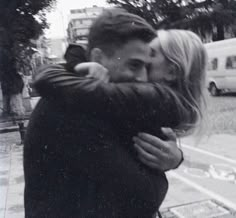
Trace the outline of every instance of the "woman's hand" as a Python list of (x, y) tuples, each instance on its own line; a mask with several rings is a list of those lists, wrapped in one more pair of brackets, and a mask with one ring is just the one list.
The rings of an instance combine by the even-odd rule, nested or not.
[(75, 66), (74, 70), (75, 72), (79, 72), (85, 70), (89, 71), (87, 72), (89, 73), (85, 76), (91, 78), (95, 78), (103, 81), (104, 82), (108, 83), (109, 81), (109, 76), (107, 68), (103, 67), (101, 64), (94, 62), (85, 62), (87, 63), (82, 63)]
[(133, 138), (135, 145), (134, 145), (138, 153), (139, 159), (146, 165), (152, 168), (159, 169), (157, 170), (165, 171), (176, 168), (182, 163), (183, 159), (183, 153), (178, 147), (175, 133), (169, 128), (162, 128), (163, 133), (168, 137), (167, 141), (162, 140), (159, 138), (155, 136), (145, 133), (139, 133), (138, 136)]

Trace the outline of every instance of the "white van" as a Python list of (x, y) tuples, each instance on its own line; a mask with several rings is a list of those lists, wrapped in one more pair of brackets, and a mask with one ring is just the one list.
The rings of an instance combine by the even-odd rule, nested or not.
[(232, 38), (234, 39), (230, 39), (209, 43), (205, 44), (208, 54), (209, 60), (207, 72), (207, 87), (211, 95), (214, 96), (220, 95), (223, 92), (229, 91), (232, 92), (236, 92), (236, 38)]

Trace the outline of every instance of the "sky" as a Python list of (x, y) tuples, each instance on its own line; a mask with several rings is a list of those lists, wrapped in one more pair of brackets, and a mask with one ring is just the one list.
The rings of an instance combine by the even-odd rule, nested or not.
[(68, 17), (70, 9), (78, 9), (88, 7), (92, 7), (93, 5), (102, 6), (104, 7), (109, 6), (106, 2), (106, 0), (57, 0), (56, 6), (54, 8), (47, 16), (48, 21), (50, 25), (50, 29), (46, 31), (46, 36), (50, 38), (54, 38), (65, 37), (66, 35), (66, 30), (68, 22)]

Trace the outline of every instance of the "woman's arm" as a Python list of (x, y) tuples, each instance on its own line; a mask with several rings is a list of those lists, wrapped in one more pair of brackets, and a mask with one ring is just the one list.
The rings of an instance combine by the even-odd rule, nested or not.
[(105, 83), (99, 80), (91, 78), (81, 77), (77, 74), (68, 72), (60, 65), (51, 65), (44, 69), (36, 76), (35, 87), (39, 94), (44, 97), (53, 97), (65, 102), (76, 107), (84, 108), (90, 112), (107, 118), (111, 120), (118, 119), (122, 119), (137, 123), (138, 122), (149, 122), (163, 126), (176, 127), (181, 120), (182, 112), (186, 113), (185, 109), (181, 103), (180, 98), (175, 94), (168, 87), (154, 83)]

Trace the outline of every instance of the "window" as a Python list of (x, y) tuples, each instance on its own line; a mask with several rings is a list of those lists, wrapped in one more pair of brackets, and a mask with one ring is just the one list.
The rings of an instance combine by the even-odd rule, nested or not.
[(217, 70), (218, 66), (218, 59), (216, 58), (212, 58), (214, 59), (209, 60), (208, 66), (208, 70)]
[(75, 21), (75, 25), (78, 26), (82, 25), (83, 24), (83, 20), (79, 19), (76, 19)]
[(76, 9), (74, 10), (70, 10), (70, 13), (73, 14), (82, 13), (84, 11), (81, 9)]
[(229, 56), (228, 58), (227, 56), (226, 63), (226, 69), (236, 69), (236, 56)]

